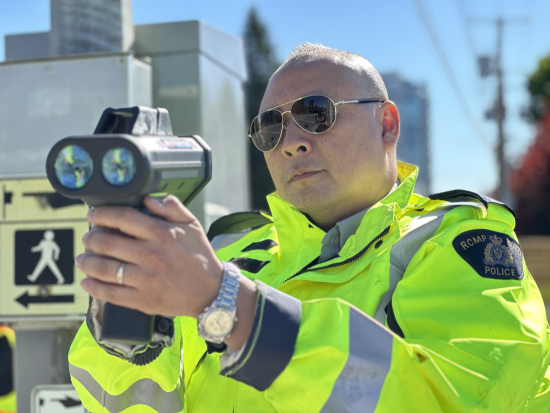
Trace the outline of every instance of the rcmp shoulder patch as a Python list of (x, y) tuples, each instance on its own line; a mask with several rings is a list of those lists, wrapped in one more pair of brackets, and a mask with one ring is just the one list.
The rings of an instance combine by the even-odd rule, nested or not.
[(458, 254), (480, 275), (485, 278), (501, 279), (506, 280), (513, 279), (520, 280), (524, 277), (523, 266), (523, 253), (518, 243), (511, 237), (503, 233), (480, 229), (465, 232), (457, 236), (453, 241), (453, 246)]

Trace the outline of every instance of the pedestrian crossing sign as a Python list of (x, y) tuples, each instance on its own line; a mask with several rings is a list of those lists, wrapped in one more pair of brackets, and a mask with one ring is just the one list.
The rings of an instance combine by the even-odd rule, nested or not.
[(15, 285), (54, 285), (73, 284), (74, 280), (73, 262), (74, 258), (74, 229), (48, 229), (46, 230), (15, 231)]
[(86, 276), (74, 266), (74, 257), (84, 251), (81, 240), (90, 227), (86, 217), (88, 209), (84, 204), (77, 204), (60, 200), (46, 178), (38, 179), (20, 179), (0, 180), (0, 262), (0, 323), (4, 317), (26, 317), (68, 315), (84, 315), (87, 310), (89, 297), (80, 286), (80, 281)]
[(34, 387), (31, 393), (31, 413), (61, 413), (65, 412), (74, 413), (86, 413), (88, 412), (83, 405), (75, 389), (72, 384), (42, 384)]

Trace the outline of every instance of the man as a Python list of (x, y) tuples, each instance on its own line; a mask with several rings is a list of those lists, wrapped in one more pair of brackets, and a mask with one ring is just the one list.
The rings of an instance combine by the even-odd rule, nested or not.
[[(69, 357), (72, 380), (85, 406), (91, 411), (220, 412), (535, 412), (548, 410), (548, 381), (544, 377), (549, 361), (547, 325), (541, 296), (525, 265), (513, 231), (514, 218), (507, 206), (464, 190), (425, 197), (413, 193), (418, 168), (396, 162), (396, 146), (399, 135), (399, 115), (374, 67), (360, 56), (306, 43), (297, 47), (270, 81), (249, 135), (263, 153), (278, 192), (268, 197), (273, 218), (238, 213), (212, 224), (213, 250), (196, 219), (175, 198), (145, 198), (145, 205), (163, 221), (124, 207), (100, 207), (89, 212), (89, 219), (96, 229), (85, 236), (84, 244), (89, 252), (76, 258), (77, 266), (89, 276), (81, 285), (93, 298), (87, 320), (74, 341)], [(101, 341), (102, 301), (176, 319), (157, 318), (153, 345), (131, 346)], [(314, 130), (320, 110), (331, 127), (319, 134)], [(238, 232), (250, 225), (253, 230)]]

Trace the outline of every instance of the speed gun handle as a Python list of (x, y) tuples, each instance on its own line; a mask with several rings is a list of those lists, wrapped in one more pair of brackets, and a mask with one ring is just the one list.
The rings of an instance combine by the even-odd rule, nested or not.
[[(134, 345), (149, 344), (152, 340), (155, 317), (139, 311), (120, 306), (105, 301), (103, 309), (102, 326), (100, 340), (119, 344)], [(143, 207), (135, 207), (141, 212), (153, 217), (160, 218), (159, 216), (154, 215), (147, 209)]]

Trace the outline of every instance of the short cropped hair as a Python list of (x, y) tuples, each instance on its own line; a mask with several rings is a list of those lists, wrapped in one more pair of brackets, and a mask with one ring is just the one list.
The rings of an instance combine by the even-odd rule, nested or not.
[(361, 56), (351, 52), (331, 48), (318, 43), (314, 44), (307, 42), (295, 47), (291, 52), (283, 64), (277, 69), (276, 73), (285, 67), (292, 65), (296, 65), (301, 66), (317, 60), (329, 60), (346, 68), (359, 89), (366, 95), (360, 98), (377, 98), (388, 99), (387, 91), (381, 76), (371, 63)]

